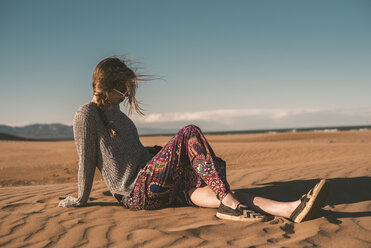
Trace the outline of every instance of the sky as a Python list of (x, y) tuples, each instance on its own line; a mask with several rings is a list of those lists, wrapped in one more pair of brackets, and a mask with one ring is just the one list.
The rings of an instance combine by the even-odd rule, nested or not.
[[(20, 0), (14, 1), (0, 0), (0, 124), (19, 126), (37, 123), (63, 123), (71, 126), (75, 110), (92, 99), (92, 72), (100, 60), (113, 55), (125, 55), (133, 60), (140, 71), (161, 79), (140, 84), (137, 95), (146, 113), (144, 117), (135, 115), (131, 117), (138, 127), (167, 128), (177, 129), (192, 122), (207, 131), (215, 131), (324, 126), (371, 125), (371, 1), (365, 0), (308, 1), (296, 0), (216, 1), (201, 0), (179, 1), (175, 0), (141, 1), (30, 1)], [(122, 111), (126, 112), (125, 106), (121, 106)]]

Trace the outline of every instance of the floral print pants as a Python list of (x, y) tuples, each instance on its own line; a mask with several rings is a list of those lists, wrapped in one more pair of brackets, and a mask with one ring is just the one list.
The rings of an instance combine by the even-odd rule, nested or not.
[(216, 195), (220, 201), (228, 194), (230, 189), (226, 179), (225, 162), (216, 156), (199, 128), (193, 125), (188, 125), (180, 130), (145, 166), (140, 172), (134, 189), (130, 196), (122, 196), (122, 202), (125, 207), (135, 210), (146, 209), (157, 209), (172, 205), (174, 203), (179, 201), (187, 205), (193, 205), (187, 192), (191, 189), (208, 185)]

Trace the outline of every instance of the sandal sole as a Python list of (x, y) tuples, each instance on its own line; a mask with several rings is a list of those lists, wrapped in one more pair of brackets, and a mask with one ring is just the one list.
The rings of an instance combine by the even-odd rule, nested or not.
[(299, 223), (310, 219), (319, 211), (326, 200), (328, 195), (329, 189), (329, 182), (324, 179), (323, 179), (314, 187), (313, 192), (313, 194), (307, 204), (304, 208), (293, 220), (294, 222)]
[(236, 221), (245, 222), (261, 222), (265, 220), (265, 218), (248, 218), (241, 216), (233, 216), (225, 214), (220, 213), (216, 213), (216, 217), (218, 217), (220, 219)]

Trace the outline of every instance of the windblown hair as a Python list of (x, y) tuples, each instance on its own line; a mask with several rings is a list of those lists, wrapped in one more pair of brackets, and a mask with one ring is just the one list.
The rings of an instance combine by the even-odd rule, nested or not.
[(133, 110), (139, 114), (143, 115), (142, 109), (139, 105), (140, 103), (135, 96), (139, 81), (140, 82), (145, 80), (141, 78), (146, 75), (139, 75), (127, 66), (124, 60), (113, 56), (102, 60), (96, 67), (93, 74), (93, 88), (94, 94), (97, 98), (97, 105), (99, 114), (105, 126), (107, 127), (110, 137), (115, 137), (117, 133), (111, 122), (109, 122), (104, 110), (104, 106), (109, 103), (107, 98), (109, 92), (115, 88), (127, 94), (124, 103), (129, 105), (129, 115), (131, 115)]

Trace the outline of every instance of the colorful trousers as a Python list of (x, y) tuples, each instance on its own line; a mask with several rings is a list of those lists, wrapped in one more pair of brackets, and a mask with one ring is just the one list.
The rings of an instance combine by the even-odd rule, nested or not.
[(225, 162), (216, 156), (199, 128), (193, 125), (188, 125), (180, 130), (145, 166), (140, 172), (134, 189), (130, 196), (123, 196), (121, 201), (125, 207), (135, 210), (146, 209), (157, 209), (170, 206), (181, 198), (186, 205), (192, 205), (187, 192), (191, 189), (205, 186), (209, 186), (220, 201), (229, 193), (230, 188), (226, 178)]

